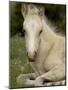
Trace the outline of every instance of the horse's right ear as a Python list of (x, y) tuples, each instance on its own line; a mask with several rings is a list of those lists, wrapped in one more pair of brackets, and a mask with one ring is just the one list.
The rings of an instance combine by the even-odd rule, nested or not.
[(21, 12), (24, 18), (26, 17), (28, 9), (28, 5), (26, 4), (21, 4)]

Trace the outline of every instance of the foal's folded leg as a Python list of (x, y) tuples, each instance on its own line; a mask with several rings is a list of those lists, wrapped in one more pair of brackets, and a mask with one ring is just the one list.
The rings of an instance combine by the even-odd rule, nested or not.
[[(49, 72), (45, 73), (42, 75), (36, 78), (36, 80), (35, 80), (35, 86), (44, 86), (45, 85), (46, 86), (47, 84), (50, 84), (50, 85), (65, 85), (65, 68), (60, 66), (55, 66), (52, 70), (49, 71)], [(54, 83), (54, 82), (56, 82)], [(45, 82), (44, 81), (45, 81)], [(44, 83), (43, 82), (44, 82)], [(53, 84), (52, 83), (53, 83)]]
[(27, 84), (29, 84), (29, 80), (31, 84), (31, 80), (32, 81), (38, 76), (34, 73), (29, 73), (27, 74), (21, 74), (16, 78), (17, 80), (17, 84), (24, 84), (22, 83)]

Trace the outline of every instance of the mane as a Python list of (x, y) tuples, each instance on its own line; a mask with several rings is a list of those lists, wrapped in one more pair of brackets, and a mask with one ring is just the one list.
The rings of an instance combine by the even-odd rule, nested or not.
[(57, 26), (55, 26), (45, 15), (43, 16), (42, 17), (45, 25), (46, 24), (47, 25), (49, 29), (48, 29), (50, 33), (51, 33), (56, 36), (63, 37), (65, 36), (61, 33), (56, 31), (60, 31), (60, 29), (57, 30)]

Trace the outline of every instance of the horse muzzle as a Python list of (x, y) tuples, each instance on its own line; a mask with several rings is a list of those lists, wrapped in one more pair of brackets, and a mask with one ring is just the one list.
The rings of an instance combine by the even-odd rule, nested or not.
[(28, 52), (27, 51), (27, 55), (30, 62), (35, 62), (36, 52), (32, 54)]

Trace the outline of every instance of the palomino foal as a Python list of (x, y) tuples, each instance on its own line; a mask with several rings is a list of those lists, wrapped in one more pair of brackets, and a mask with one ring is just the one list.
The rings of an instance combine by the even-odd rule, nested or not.
[(34, 73), (25, 74), (21, 74), (17, 79), (17, 82), (22, 84), (23, 80), (24, 82), (24, 83), (28, 85), (41, 86), (59, 85), (65, 85), (65, 37), (60, 36), (55, 33), (52, 29), (47, 22), (47, 20), (44, 14), (44, 8), (40, 7), (37, 7), (31, 4), (22, 4), (22, 9), (21, 9), (23, 17), (24, 17), (24, 20), (23, 27), (25, 31), (25, 37), (26, 43), (27, 55), (30, 63), (34, 71)]

